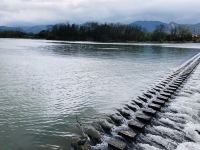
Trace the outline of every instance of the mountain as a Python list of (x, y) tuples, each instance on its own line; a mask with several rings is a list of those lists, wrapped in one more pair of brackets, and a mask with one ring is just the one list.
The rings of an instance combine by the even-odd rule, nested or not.
[(0, 31), (19, 31), (21, 29), (17, 27), (10, 27), (4, 26), (0, 26)]
[(132, 26), (139, 26), (145, 29), (149, 32), (153, 32), (158, 26), (162, 25), (166, 26), (168, 24), (158, 21), (136, 21), (136, 22), (129, 24)]
[(158, 26), (163, 25), (165, 28), (166, 32), (170, 32), (171, 29), (175, 27), (182, 26), (188, 27), (190, 31), (191, 31), (193, 35), (200, 35), (200, 23), (196, 24), (179, 24), (174, 22), (166, 23), (158, 21), (137, 21), (132, 23), (129, 25), (134, 26), (139, 26), (143, 28), (147, 31), (149, 32), (153, 32)]
[[(137, 21), (130, 24), (128, 25), (133, 26), (140, 26), (145, 29), (145, 30), (149, 32), (153, 32), (158, 26), (163, 25), (165, 28), (166, 32), (170, 32), (171, 29), (175, 27), (181, 26), (185, 26), (189, 28), (193, 35), (200, 35), (200, 23), (196, 24), (179, 24), (174, 22), (166, 23), (158, 21)], [(52, 29), (50, 28), (54, 25), (37, 25), (35, 26), (28, 26), (14, 27), (0, 26), (0, 32), (3, 31), (21, 31), (27, 33), (31, 33), (36, 34), (42, 31), (43, 30)]]
[(21, 31), (27, 33), (31, 33), (36, 34), (42, 31), (42, 30), (46, 30), (52, 27), (52, 25), (39, 25), (35, 26), (28, 26), (14, 27), (0, 26), (0, 31)]
[(50, 28), (52, 26), (50, 25), (36, 25), (38, 26), (25, 27), (21, 27), (21, 30), (24, 32), (28, 33), (32, 33), (36, 34), (42, 31), (42, 30), (46, 30)]

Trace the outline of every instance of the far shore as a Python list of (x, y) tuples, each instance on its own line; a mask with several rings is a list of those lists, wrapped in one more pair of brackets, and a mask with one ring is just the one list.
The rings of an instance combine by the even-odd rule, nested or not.
[(62, 42), (66, 43), (75, 44), (101, 44), (105, 45), (103, 44), (112, 45), (152, 45), (169, 44), (193, 44), (197, 43), (197, 44), (199, 43), (200, 45), (200, 42), (192, 41), (165, 41), (161, 42), (155, 41), (145, 41), (141, 42), (135, 41), (111, 41), (107, 42), (101, 41), (89, 41), (85, 40), (87, 41), (69, 40), (59, 40), (53, 39), (37, 38), (21, 37), (22, 38), (18, 37), (0, 37), (0, 39), (16, 39), (33, 40), (40, 40), (53, 41), (62, 43)]

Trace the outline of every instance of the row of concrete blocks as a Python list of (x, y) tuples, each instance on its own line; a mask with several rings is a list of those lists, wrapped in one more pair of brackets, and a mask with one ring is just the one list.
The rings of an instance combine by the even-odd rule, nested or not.
[[(130, 129), (131, 130), (119, 131), (118, 134), (123, 138), (121, 139), (112, 138), (109, 142), (108, 140), (108, 149), (117, 150), (126, 150), (128, 146), (127, 145), (127, 141), (134, 140), (136, 140), (135, 139), (139, 133), (143, 132), (146, 126), (147, 125), (151, 122), (152, 118), (156, 116), (157, 111), (160, 111), (161, 109), (165, 104), (177, 90), (187, 77), (188, 76), (181, 76), (174, 81), (169, 86), (168, 83), (172, 81), (175, 75), (172, 75), (158, 85), (154, 88), (146, 93), (142, 96), (138, 97), (138, 100), (133, 100), (134, 104), (132, 105), (127, 105), (130, 107), (134, 107), (136, 105), (140, 108), (142, 109), (142, 114), (136, 115), (135, 119), (133, 120), (128, 121), (128, 125)], [(158, 94), (159, 93), (155, 100), (154, 98), (149, 104), (147, 100), (153, 98), (154, 95)], [(127, 119), (128, 119), (126, 114), (120, 114)], [(148, 103), (147, 106), (146, 108), (143, 107), (144, 103)]]
[[(137, 136), (139, 133), (144, 131), (146, 125), (150, 123), (151, 119), (157, 114), (155, 113), (161, 109), (161, 108), (171, 97), (189, 76), (194, 69), (196, 68), (200, 61), (200, 59), (199, 59), (195, 61), (197, 62), (189, 62), (185, 67), (181, 68), (184, 69), (188, 67), (184, 72), (180, 73), (181, 71), (180, 69), (172, 75), (170, 76), (165, 80), (156, 86), (151, 90), (144, 94), (145, 97), (138, 97), (138, 99), (139, 99), (146, 103), (147, 101), (146, 97), (151, 99), (156, 93), (155, 91), (159, 92), (159, 96), (157, 96), (155, 100), (152, 100), (150, 104), (148, 104), (147, 108), (143, 109), (143, 114), (135, 117), (138, 120), (129, 121), (128, 126), (133, 130), (126, 131), (122, 131), (118, 132), (118, 136), (119, 135), (125, 139), (125, 140), (113, 139), (111, 139), (108, 143), (108, 149), (117, 150), (126, 150), (127, 148), (127, 144), (126, 140), (130, 140), (134, 140)], [(138, 102), (140, 101), (133, 101), (140, 107), (142, 107), (142, 103)], [(174, 81), (173, 78), (177, 78)], [(187, 66), (192, 65), (189, 67)]]
[[(106, 121), (102, 121), (96, 124), (95, 124), (94, 128), (85, 130), (85, 134), (86, 133), (90, 140), (89, 145), (95, 145), (102, 142), (102, 136), (100, 133), (104, 134), (108, 134), (109, 137), (113, 137), (108, 141), (108, 149), (115, 150), (125, 150), (129, 147), (127, 144), (136, 139), (137, 135), (144, 131), (145, 127), (150, 123), (152, 118), (155, 117), (157, 112), (161, 110), (161, 109), (165, 104), (172, 96), (186, 79), (187, 79), (190, 74), (199, 63), (199, 60), (196, 62), (183, 72), (181, 72), (193, 62), (190, 62), (167, 78), (163, 81), (150, 90), (143, 94), (143, 96), (138, 96), (137, 100), (133, 100), (131, 104), (127, 104), (123, 109), (117, 109), (118, 113), (109, 116)], [(112, 136), (112, 130), (113, 126), (121, 126), (125, 119), (128, 123), (128, 130), (121, 130), (117, 133), (119, 137)], [(136, 115), (134, 119), (132, 117), (130, 112), (135, 113), (139, 111), (142, 113)]]

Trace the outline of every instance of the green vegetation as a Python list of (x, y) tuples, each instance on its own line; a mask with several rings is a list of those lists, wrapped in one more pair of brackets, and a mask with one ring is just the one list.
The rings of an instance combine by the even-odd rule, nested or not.
[(26, 38), (27, 36), (27, 34), (19, 31), (0, 31), (0, 38)]
[(138, 26), (134, 26), (118, 24), (111, 24), (113, 23), (107, 24), (100, 24), (93, 22), (89, 23), (87, 23), (83, 25), (69, 24), (61, 24), (55, 25), (48, 30), (41, 31), (39, 34), (32, 35), (17, 31), (8, 31), (0, 32), (0, 37), (4, 37), (8, 38), (13, 37), (22, 38), (26, 37), (33, 38), (38, 38), (54, 40), (83, 41), (90, 41), (113, 42), (179, 42), (194, 41), (198, 41), (199, 37), (194, 38), (188, 28), (187, 28), (183, 26), (174, 27), (171, 31), (172, 32), (166, 32), (165, 27), (162, 25), (158, 26), (156, 30), (155, 31), (151, 33), (146, 31), (142, 28)]
[(133, 26), (118, 24), (104, 24), (92, 23), (88, 23), (83, 25), (69, 24), (62, 24), (53, 26), (51, 30), (43, 31), (38, 34), (38, 37), (43, 38), (54, 40), (70, 40), (91, 41), (116, 42), (129, 42), (133, 41), (138, 42), (171, 42), (175, 41), (177, 42), (192, 41), (192, 35), (190, 31), (185, 27), (180, 26), (178, 27), (173, 28), (170, 33), (165, 32), (165, 27), (162, 25), (157, 27), (157, 29), (152, 33), (146, 32), (145, 30), (138, 26)]
[(53, 26), (51, 30), (47, 31), (44, 31), (39, 34), (39, 37), (43, 38), (59, 40), (79, 40), (84, 41), (82, 40), (97, 41), (144, 41), (145, 37), (145, 32), (139, 27), (133, 27), (125, 25), (117, 24), (104, 24), (92, 23), (88, 23), (83, 25), (82, 26), (73, 24), (65, 24), (57, 25)]

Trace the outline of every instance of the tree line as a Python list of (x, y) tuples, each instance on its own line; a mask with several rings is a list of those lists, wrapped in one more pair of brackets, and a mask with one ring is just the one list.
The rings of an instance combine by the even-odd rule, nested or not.
[(75, 41), (73, 40), (80, 41), (92, 41), (113, 42), (172, 42), (174, 41), (179, 42), (190, 41), (194, 41), (192, 34), (188, 28), (183, 26), (178, 26), (171, 29), (171, 31), (167, 31), (165, 27), (166, 26), (161, 25), (156, 28), (154, 32), (147, 32), (146, 30), (139, 26), (133, 26), (120, 24), (108, 23), (101, 24), (94, 22), (89, 22), (91, 23), (86, 23), (82, 25), (65, 23), (67, 24), (58, 24), (53, 26), (47, 30), (42, 31), (39, 33), (34, 35), (16, 31), (12, 32), (13, 31), (5, 32), (0, 32), (0, 37), (22, 37), (39, 38), (53, 40), (62, 40)]
[(24, 38), (28, 36), (26, 33), (19, 31), (0, 31), (0, 38), (14, 38), (12, 37), (17, 38)]
[(152, 41), (157, 42), (174, 41), (181, 42), (188, 41), (192, 41), (193, 39), (192, 34), (188, 28), (183, 26), (180, 26), (172, 28), (170, 32), (166, 32), (165, 26), (161, 25), (157, 27), (155, 31), (151, 33), (147, 31), (139, 26), (134, 26), (119, 24), (112, 24), (114, 23), (106, 24), (108, 23), (102, 24), (95, 23), (91, 22), (93, 23), (87, 23), (83, 25), (69, 24), (61, 24), (53, 26), (51, 29), (44, 31), (40, 32), (37, 37), (44, 38), (54, 40), (70, 40), (91, 41), (113, 42), (129, 42), (133, 41), (138, 42), (145, 42), (149, 41), (150, 42)]

